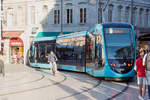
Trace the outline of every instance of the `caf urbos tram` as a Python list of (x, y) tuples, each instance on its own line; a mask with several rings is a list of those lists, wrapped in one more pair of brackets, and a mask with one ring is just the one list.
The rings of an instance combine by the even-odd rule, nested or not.
[(49, 66), (46, 55), (52, 50), (54, 51), (58, 58), (57, 65), (59, 70), (60, 69), (73, 71), (80, 72), (84, 72), (91, 75), (95, 77), (102, 77), (108, 79), (126, 79), (131, 78), (135, 75), (134, 68), (134, 64), (136, 57), (136, 53), (135, 40), (134, 31), (133, 27), (129, 24), (123, 23), (107, 23), (105, 24), (98, 24), (90, 28), (89, 30), (80, 32), (71, 33), (67, 33), (62, 35), (52, 36), (47, 36), (47, 37), (40, 35), (34, 39), (33, 39), (31, 47), (29, 51), (29, 65), (33, 67), (49, 68), (52, 66)]

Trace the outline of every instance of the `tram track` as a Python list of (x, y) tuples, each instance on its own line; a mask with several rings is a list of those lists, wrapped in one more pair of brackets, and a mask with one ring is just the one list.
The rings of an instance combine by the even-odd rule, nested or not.
[[(4, 96), (16, 94), (27, 92), (38, 90), (43, 88), (50, 87), (51, 86), (60, 84), (66, 80), (67, 80), (67, 77), (64, 75), (63, 74), (64, 78), (62, 81), (51, 84), (44, 85), (39, 87), (27, 89), (22, 90), (18, 91), (16, 91), (5, 93), (0, 93), (0, 96)], [(28, 82), (28, 84), (34, 82), (40, 81), (40, 80), (44, 79), (45, 75), (41, 74), (43, 77), (39, 80), (34, 81), (30, 82)], [(24, 85), (23, 83), (22, 85)], [(17, 86), (18, 86), (18, 85), (17, 84)]]
[[(102, 82), (100, 79), (97, 83), (97, 84), (94, 85), (90, 88), (88, 88), (86, 89), (81, 92), (77, 92), (72, 94), (68, 96), (62, 97), (55, 100), (64, 100), (68, 98), (73, 97), (77, 95), (79, 95), (85, 93), (98, 87), (98, 85), (99, 87)], [(80, 79), (78, 79), (74, 77), (70, 77), (76, 80), (78, 80)], [(86, 84), (87, 81), (82, 80), (82, 82), (85, 82)], [(53, 81), (52, 79), (51, 81)], [(81, 78), (80, 80), (81, 81)]]
[[(68, 76), (63, 73), (64, 74), (60, 73), (60, 75), (64, 77), (62, 80), (58, 82), (50, 78), (48, 78), (49, 82), (50, 80), (52, 84), (42, 85), (43, 86), (33, 88), (27, 89), (16, 91), (5, 93), (0, 93), (0, 96), (5, 96), (9, 95), (22, 93), (27, 92), (38, 90), (44, 88), (50, 87), (56, 85), (60, 85), (64, 83), (62, 82), (65, 82), (68, 78)], [(72, 97), (88, 92), (89, 92), (94, 89), (100, 87), (102, 84), (102, 80), (100, 80), (90, 88), (87, 88), (80, 92), (77, 92), (72, 94), (68, 96), (62, 97), (55, 100), (64, 100), (69, 98)], [(126, 86), (127, 87), (125, 87), (121, 90), (120, 91), (110, 87), (106, 86), (105, 87), (112, 89), (115, 91), (119, 92), (118, 93), (112, 96), (107, 98), (106, 100), (111, 100), (115, 98), (124, 93), (125, 93), (126, 89), (127, 90), (129, 86), (128, 82)], [(41, 72), (39, 73), (42, 77), (36, 80), (28, 82), (22, 83), (24, 84), (18, 84), (21, 85), (29, 84), (40, 81), (46, 77), (46, 73), (45, 72)], [(76, 77), (70, 77), (72, 78), (76, 80), (77, 80)], [(17, 87), (19, 85), (13, 85), (13, 87)], [(47, 74), (50, 74), (48, 71)], [(88, 82), (86, 81), (81, 81), (84, 82)], [(107, 95), (103, 94), (106, 96), (109, 96)], [(93, 83), (88, 83), (91, 84)], [(10, 87), (5, 87), (8, 88)], [(104, 87), (104, 84), (103, 85)]]
[[(25, 82), (18, 84), (12, 85), (5, 87), (0, 87), (0, 89), (7, 88), (9, 88), (19, 86), (29, 84), (40, 81), (43, 79), (44, 79), (45, 76), (41, 74), (41, 77), (35, 80)], [(20, 80), (19, 78), (18, 80)], [(16, 79), (15, 81), (17, 81)], [(37, 73), (36, 72), (36, 74), (37, 74)], [(8, 80), (8, 82), (9, 82), (9, 81)]]
[(68, 96), (59, 98), (60, 99), (55, 99), (58, 100), (63, 100), (68, 98), (73, 97), (77, 95), (79, 95), (89, 91), (92, 90), (97, 87), (101, 84), (101, 80), (100, 82), (97, 82), (99, 83), (95, 85), (91, 88), (86, 89), (81, 92), (78, 92)]
[(125, 83), (127, 84), (127, 86), (123, 88), (120, 92), (116, 94), (111, 97), (110, 97), (105, 100), (111, 100), (115, 98), (124, 93), (125, 93), (125, 90), (126, 92), (129, 87), (129, 83)]
[[(64, 97), (61, 99), (56, 99), (59, 100), (63, 100), (63, 99), (71, 97), (82, 94), (82, 93), (87, 92), (94, 89), (95, 88), (99, 87), (100, 86), (105, 86), (103, 87), (108, 88), (117, 92), (118, 92), (118, 93), (110, 97), (109, 97), (106, 99), (104, 100), (111, 100), (119, 96), (120, 95), (124, 94), (128, 95), (129, 94), (124, 91), (128, 91), (127, 90), (129, 87), (129, 83), (126, 83), (126, 87), (124, 84), (125, 87), (121, 90), (118, 90), (109, 86), (102, 84), (103, 81), (101, 80), (100, 79), (99, 83), (94, 86), (93, 87), (88, 89), (81, 92), (76, 93), (66, 97)], [(104, 93), (102, 93), (103, 95), (107, 96), (109, 96)], [(72, 78), (76, 79), (78, 78), (74, 77)], [(87, 81), (83, 81), (81, 82), (85, 82)], [(114, 84), (113, 81), (112, 84)]]
[[(124, 91), (128, 91), (127, 90), (129, 87), (129, 83), (125, 83), (128, 84), (121, 90), (120, 91), (114, 88), (109, 87), (105, 85), (103, 85), (103, 86), (118, 92), (118, 93), (110, 97), (109, 97), (106, 99), (104, 100), (111, 100), (119, 96), (120, 95), (126, 93), (124, 94), (129, 94)], [(83, 92), (78, 92), (71, 95), (70, 96), (62, 97), (58, 99), (55, 100), (64, 100), (68, 98), (73, 97), (77, 95), (79, 95), (94, 89), (95, 88), (99, 87), (102, 83), (102, 80), (99, 80), (99, 82), (91, 88), (89, 88), (85, 90), (81, 91)], [(101, 93), (104, 94), (105, 96), (109, 96), (105, 94), (105, 93)], [(72, 77), (75, 79), (77, 78)], [(86, 82), (85, 80), (84, 82)]]

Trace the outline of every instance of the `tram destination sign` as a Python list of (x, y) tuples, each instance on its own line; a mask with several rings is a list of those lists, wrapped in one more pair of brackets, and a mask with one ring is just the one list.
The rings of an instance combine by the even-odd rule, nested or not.
[(105, 31), (107, 34), (121, 34), (130, 33), (131, 32), (130, 28), (106, 28)]

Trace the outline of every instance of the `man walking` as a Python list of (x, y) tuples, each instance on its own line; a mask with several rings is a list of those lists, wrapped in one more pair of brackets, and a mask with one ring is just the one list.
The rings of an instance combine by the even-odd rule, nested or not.
[(143, 65), (146, 66), (146, 78), (148, 82), (148, 99), (150, 100), (150, 51), (148, 49), (147, 52), (144, 57), (143, 60)]
[(3, 57), (0, 51), (0, 74), (2, 74), (4, 78), (5, 75), (4, 66), (4, 64)]

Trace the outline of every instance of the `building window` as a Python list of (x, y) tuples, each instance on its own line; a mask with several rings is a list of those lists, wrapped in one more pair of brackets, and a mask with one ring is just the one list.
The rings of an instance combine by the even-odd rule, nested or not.
[(21, 8), (20, 6), (18, 9), (18, 19), (17, 17), (18, 22), (17, 20), (18, 25), (23, 25), (24, 23), (23, 10), (22, 6)]
[(113, 5), (109, 5), (108, 14), (108, 22), (112, 22), (112, 15), (113, 9)]
[(143, 18), (143, 9), (141, 8), (139, 12), (139, 18), (140, 26), (144, 25), (143, 24), (143, 20), (142, 22)]
[(35, 24), (35, 7), (33, 6), (31, 8), (30, 6), (31, 13), (30, 11), (31, 15), (30, 13), (31, 17), (31, 24)]
[(60, 19), (59, 21), (60, 17), (60, 10), (54, 10), (54, 24), (60, 24)]
[(122, 6), (118, 6), (118, 22), (121, 22), (121, 17), (122, 19), (121, 15), (122, 11)]
[(147, 8), (146, 12), (146, 16), (145, 21), (146, 26), (148, 26), (149, 22), (148, 23), (149, 19), (149, 10)]
[(43, 7), (43, 24), (45, 24), (45, 26), (48, 22), (48, 7), (49, 6), (45, 5)]
[(133, 25), (135, 25), (136, 19), (136, 9), (138, 8), (134, 8), (133, 11)]
[(80, 23), (83, 24), (81, 23), (86, 23), (87, 19), (86, 16), (87, 18), (87, 13), (86, 8), (80, 8)]
[(125, 12), (125, 22), (129, 22), (129, 12), (130, 8), (128, 7), (126, 7)]
[(5, 19), (1, 22), (4, 22), (2, 24), (6, 26), (7, 26), (7, 18), (8, 20), (7, 16), (8, 16), (6, 11), (5, 10), (4, 15), (3, 19)]
[(73, 20), (72, 16), (73, 18), (72, 13), (72, 9), (66, 9), (67, 11), (67, 24), (73, 23), (72, 22), (72, 18)]
[(8, 8), (8, 13), (7, 20), (7, 24), (8, 26), (12, 26), (13, 25), (15, 21), (14, 20), (15, 18), (14, 17), (13, 8)]

